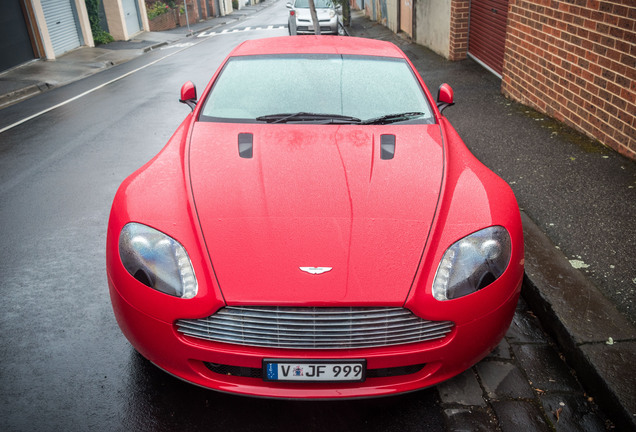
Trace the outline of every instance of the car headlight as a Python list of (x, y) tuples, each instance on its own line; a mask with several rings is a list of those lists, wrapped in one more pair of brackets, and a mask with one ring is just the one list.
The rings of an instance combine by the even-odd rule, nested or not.
[(501, 276), (507, 267), (511, 256), (511, 242), (510, 237), (506, 229), (500, 226), (492, 226), (469, 235), (456, 242), (448, 248), (441, 260), (434, 279), (432, 291), (434, 298), (441, 301), (455, 299), (475, 292), (489, 285)]
[(145, 225), (137, 223), (128, 223), (121, 231), (119, 241), (119, 252), (122, 263), (128, 272), (140, 282), (163, 293), (186, 299), (192, 298), (197, 294), (198, 286), (192, 265), (186, 251), (180, 243), (159, 231)]
[(334, 10), (330, 10), (329, 13), (329, 18), (334, 18), (336, 16), (336, 12)]

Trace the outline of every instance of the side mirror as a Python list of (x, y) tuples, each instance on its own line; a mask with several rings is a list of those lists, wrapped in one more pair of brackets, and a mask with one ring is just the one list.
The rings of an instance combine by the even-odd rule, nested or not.
[(439, 87), (437, 97), (437, 106), (440, 112), (440, 113), (446, 108), (450, 106), (454, 105), (454, 94), (452, 89), (450, 85), (444, 83)]
[(196, 86), (190, 81), (189, 81), (182, 85), (180, 96), (180, 102), (185, 104), (189, 106), (193, 111), (196, 105), (197, 97)]

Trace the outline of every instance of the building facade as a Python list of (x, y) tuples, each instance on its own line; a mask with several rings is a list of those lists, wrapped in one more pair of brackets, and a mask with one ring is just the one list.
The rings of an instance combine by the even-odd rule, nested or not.
[[(53, 60), (63, 54), (81, 46), (95, 46), (85, 0), (7, 0), (0, 15), (0, 71), (6, 70), (33, 59)], [(109, 31), (116, 40), (128, 40), (141, 31), (148, 30), (148, 24), (144, 0), (99, 0), (105, 11)]]

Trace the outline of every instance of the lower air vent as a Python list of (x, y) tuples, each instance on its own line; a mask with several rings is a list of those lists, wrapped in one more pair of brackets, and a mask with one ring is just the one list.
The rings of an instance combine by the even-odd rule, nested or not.
[[(210, 363), (204, 362), (205, 366), (211, 371), (220, 375), (253, 378), (263, 378), (263, 372), (262, 368), (252, 368)], [(413, 374), (418, 372), (424, 368), (425, 364), (421, 364), (417, 365), (414, 365), (388, 368), (370, 369), (366, 371), (366, 378), (379, 378), (400, 376)]]

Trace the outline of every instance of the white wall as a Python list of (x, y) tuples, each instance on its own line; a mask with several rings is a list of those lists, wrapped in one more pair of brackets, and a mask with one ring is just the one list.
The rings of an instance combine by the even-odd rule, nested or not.
[(399, 31), (398, 5), (400, 0), (386, 0), (387, 14), (388, 12), (387, 21), (387, 27), (396, 33)]
[(419, 44), (427, 47), (446, 58), (449, 57), (450, 48), (451, 4), (450, 0), (416, 0), (416, 28), (415, 32), (416, 38), (415, 42)]

